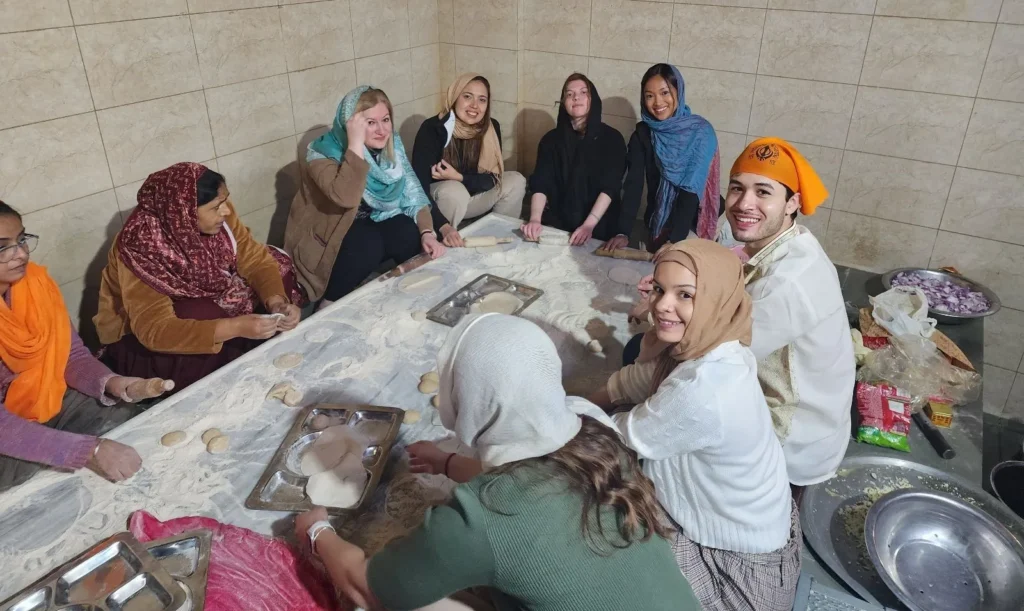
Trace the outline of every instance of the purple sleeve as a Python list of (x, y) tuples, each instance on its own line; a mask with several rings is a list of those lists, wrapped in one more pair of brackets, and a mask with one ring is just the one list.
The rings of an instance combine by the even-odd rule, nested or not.
[(65, 380), (68, 386), (88, 396), (99, 400), (105, 405), (114, 405), (116, 401), (106, 396), (105, 392), (106, 384), (115, 374), (107, 367), (92, 355), (81, 339), (78, 333), (72, 328), (70, 357), (65, 371)]
[(13, 414), (0, 404), (0, 447), (0, 455), (10, 456), (14, 458), (65, 469), (77, 469), (85, 466), (92, 455), (96, 442), (95, 437), (51, 429), (39, 423), (27, 420)]

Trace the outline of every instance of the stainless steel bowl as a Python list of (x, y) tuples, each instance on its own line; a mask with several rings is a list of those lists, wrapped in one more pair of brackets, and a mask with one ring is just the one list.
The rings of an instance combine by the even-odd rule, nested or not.
[(919, 268), (899, 268), (890, 271), (881, 276), (881, 281), (885, 289), (889, 290), (893, 286), (891, 282), (894, 276), (902, 272), (914, 272), (922, 275), (944, 280), (981, 292), (990, 302), (990, 308), (985, 312), (974, 314), (958, 314), (936, 309), (929, 307), (929, 314), (941, 323), (950, 324), (961, 324), (974, 319), (986, 317), (998, 312), (1001, 308), (1001, 302), (995, 293), (983, 285), (967, 278), (948, 271)]
[(886, 585), (912, 611), (1020, 611), (1024, 597), (1024, 546), (1003, 526), (983, 511), (954, 497), (931, 491), (908, 489), (893, 492), (881, 497), (868, 512), (865, 527), (866, 547), (871, 560)]

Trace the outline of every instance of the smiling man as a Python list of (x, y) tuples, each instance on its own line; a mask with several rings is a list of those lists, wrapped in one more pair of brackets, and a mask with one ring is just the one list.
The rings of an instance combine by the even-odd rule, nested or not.
[(732, 165), (725, 212), (734, 238), (743, 244), (744, 253), (750, 257), (745, 267), (747, 290), (753, 301), (753, 335), (751, 348), (758, 360), (758, 376), (772, 413), (774, 428), (783, 446), (789, 478), (797, 498), (802, 487), (825, 481), (834, 475), (848, 445), (855, 366), (849, 326), (836, 269), (810, 230), (796, 223), (798, 212), (810, 216), (829, 194), (807, 160), (789, 143), (779, 138), (763, 138), (752, 142)]

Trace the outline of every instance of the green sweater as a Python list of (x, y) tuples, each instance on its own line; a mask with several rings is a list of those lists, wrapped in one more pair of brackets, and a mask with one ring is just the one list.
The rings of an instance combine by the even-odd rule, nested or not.
[[(512, 475), (482, 475), (456, 488), (451, 503), (428, 510), (422, 526), (372, 557), (368, 569), (369, 586), (385, 608), (398, 611), (420, 608), (469, 587), (489, 587), (499, 611), (597, 611), (602, 610), (697, 611), (700, 606), (674, 560), (667, 542), (656, 536), (602, 556), (592, 552), (580, 531), (581, 499), (566, 489), (565, 484), (541, 469), (524, 468)], [(605, 532), (615, 533), (615, 514), (607, 509), (601, 514)], [(481, 503), (481, 488), (486, 504)]]

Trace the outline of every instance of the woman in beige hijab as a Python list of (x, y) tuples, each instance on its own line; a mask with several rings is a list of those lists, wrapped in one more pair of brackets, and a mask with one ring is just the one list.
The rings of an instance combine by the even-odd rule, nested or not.
[[(429, 118), (423, 122), (417, 134), (413, 148), (412, 165), (423, 187), (454, 227), (458, 228), (464, 218), (474, 218), (492, 211), (516, 218), (520, 218), (526, 189), (526, 180), (520, 173), (505, 170), (501, 147), (501, 128), (497, 120), (492, 118), (490, 85), (486, 78), (473, 72), (459, 76), (447, 89), (444, 109), (438, 116)], [(450, 232), (443, 237), (447, 246), (462, 246), (462, 240), (459, 234)]]

